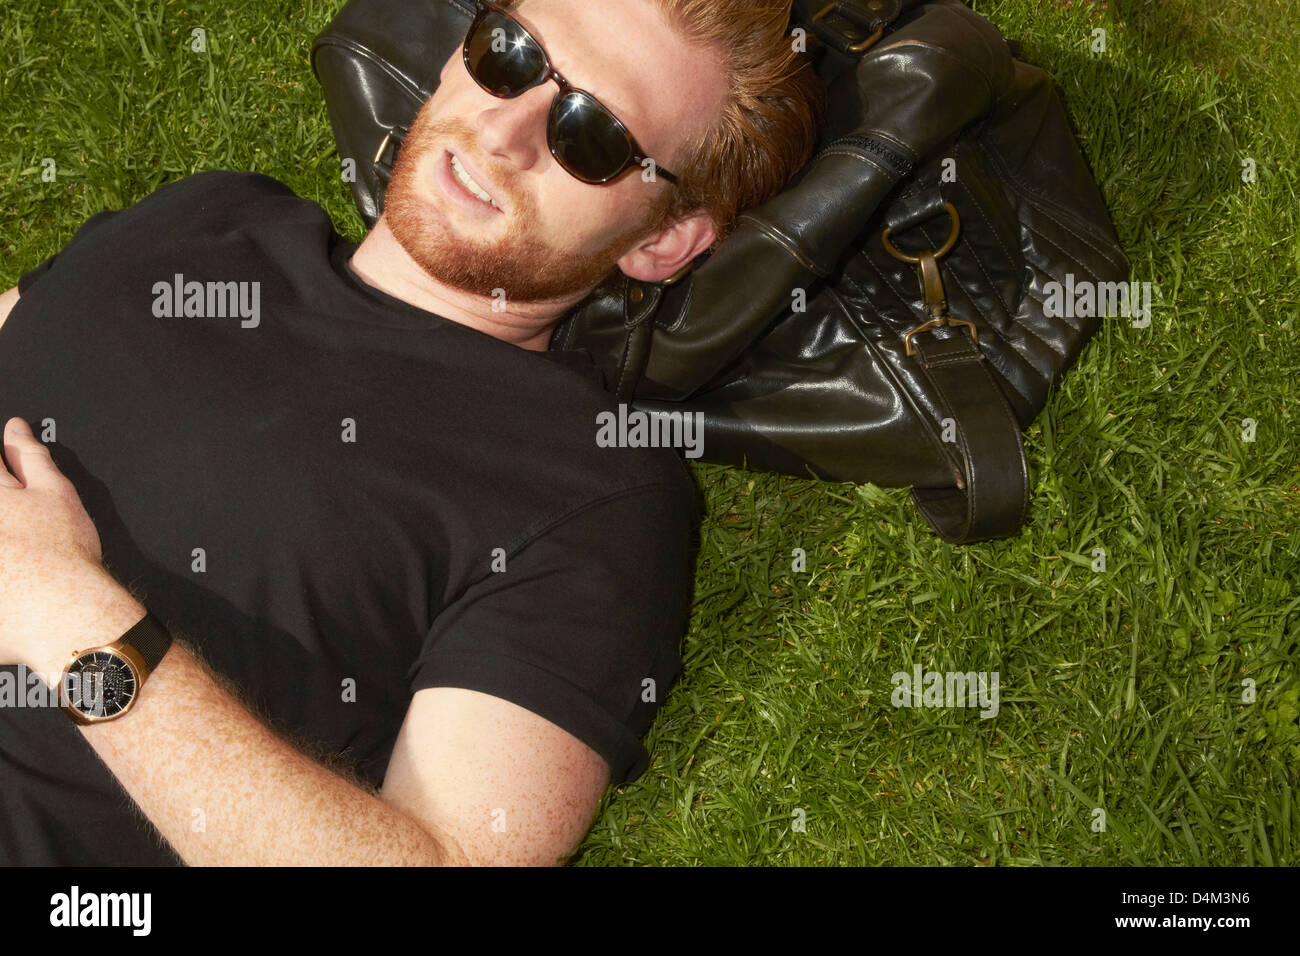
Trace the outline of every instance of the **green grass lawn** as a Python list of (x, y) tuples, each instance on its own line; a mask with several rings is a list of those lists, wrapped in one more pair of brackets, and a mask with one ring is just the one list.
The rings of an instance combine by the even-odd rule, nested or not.
[[(578, 864), (1297, 864), (1300, 818), (1291, 793), (1300, 763), (1300, 628), (1296, 382), (1300, 375), (1300, 243), (1296, 177), (1300, 164), (1300, 11), (1292, 0), (1144, 0), (1102, 7), (1078, 0), (979, 0), (971, 3), (1057, 78), (1133, 265), (1133, 279), (1158, 286), (1149, 329), (1110, 319), (1027, 436), (1033, 499), (1026, 531), (1015, 539), (953, 549), (928, 532), (902, 490), (827, 484), (693, 464), (707, 497), (694, 612), (683, 650), (686, 671), (647, 738), (653, 764), (638, 782), (610, 793)], [(0, 290), (62, 246), (93, 212), (132, 204), (171, 179), (212, 168), (263, 171), (322, 204), (349, 238), (362, 237), (308, 59), (310, 42), (342, 0), (248, 0), (244, 3), (8, 0), (1, 8)], [(894, 708), (891, 674), (923, 670), (999, 672), (1000, 712), (987, 720), (969, 708)], [(190, 52), (192, 29), (206, 30), (207, 53)], [(1091, 51), (1094, 28), (1106, 29), (1106, 52)], [(793, 549), (806, 551), (807, 570), (792, 571)], [(1244, 159), (1254, 160), (1257, 182), (1242, 181)], [(55, 160), (55, 181), (42, 180), (43, 159)]]

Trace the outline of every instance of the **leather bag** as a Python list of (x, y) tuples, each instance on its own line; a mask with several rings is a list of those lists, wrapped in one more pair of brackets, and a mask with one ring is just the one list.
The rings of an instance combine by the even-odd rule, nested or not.
[[(588, 350), (620, 401), (653, 416), (703, 413), (704, 460), (825, 480), (911, 487), (916, 506), (942, 539), (957, 544), (1014, 534), (1025, 522), (1030, 487), (1020, 431), (1044, 408), (1052, 387), (1075, 361), (1102, 319), (1046, 307), (1052, 284), (1124, 283), (1130, 266), (1073, 132), (1062, 99), (1047, 72), (1019, 60), (995, 27), (956, 0), (855, 0), (829, 4), (793, 0), (791, 30), (802, 30), (828, 93), (829, 113), (814, 156), (778, 196), (740, 216), (734, 233), (677, 277), (651, 284), (613, 273), (556, 327), (551, 348)], [(312, 66), (325, 94), (340, 155), (358, 161), (352, 195), (368, 227), (377, 220), (396, 153), (420, 106), (436, 90), (442, 65), (462, 43), (476, 5), (470, 0), (350, 0), (313, 45)]]

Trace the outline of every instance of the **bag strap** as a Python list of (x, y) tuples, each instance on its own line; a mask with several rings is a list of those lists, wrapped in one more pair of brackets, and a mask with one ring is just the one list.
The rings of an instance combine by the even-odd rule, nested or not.
[(920, 365), (955, 424), (954, 435), (964, 465), (965, 477), (955, 488), (912, 488), (912, 498), (922, 515), (942, 539), (954, 545), (1014, 534), (1024, 524), (1029, 496), (1028, 473), (1019, 426), (978, 345), (965, 332), (949, 338), (914, 344)]
[[(1014, 534), (1023, 524), (1029, 498), (1028, 475), (1019, 423), (978, 343), (978, 331), (972, 323), (950, 317), (938, 261), (953, 248), (961, 231), (960, 217), (936, 185), (907, 189), (887, 218), (881, 242), (893, 257), (917, 265), (928, 319), (904, 335), (905, 355), (915, 359), (940, 404), (942, 439), (955, 445), (959, 467), (955, 488), (913, 488), (912, 497), (923, 516), (945, 542), (959, 544)], [(936, 250), (904, 253), (891, 242), (891, 236), (946, 214), (952, 224), (947, 240)], [(940, 329), (957, 329), (943, 338), (929, 338)]]

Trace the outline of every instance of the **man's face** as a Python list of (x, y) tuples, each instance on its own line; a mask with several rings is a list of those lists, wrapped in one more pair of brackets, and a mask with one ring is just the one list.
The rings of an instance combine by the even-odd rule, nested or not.
[[(623, 263), (645, 270), (647, 250), (669, 251), (683, 241), (669, 226), (648, 236), (655, 205), (673, 185), (661, 178), (646, 183), (636, 167), (608, 185), (589, 185), (573, 177), (550, 155), (546, 135), (547, 118), (559, 85), (553, 80), (512, 99), (498, 99), (481, 88), (467, 72), (459, 45), (442, 70), (440, 86), (420, 111), (401, 150), (386, 194), (385, 218), (397, 241), (431, 278), (457, 289), (491, 298), (498, 288), (512, 301), (578, 302), (608, 273)], [(591, 93), (627, 126), (642, 148), (664, 168), (677, 172), (672, 163), (677, 147), (716, 119), (727, 88), (721, 63), (691, 48), (660, 19), (657, 0), (630, 0), (600, 5), (579, 0), (528, 0), (511, 13), (542, 43), (553, 65), (573, 86)], [(497, 203), (496, 209), (468, 194), (457, 181), (451, 165), (452, 156)]]

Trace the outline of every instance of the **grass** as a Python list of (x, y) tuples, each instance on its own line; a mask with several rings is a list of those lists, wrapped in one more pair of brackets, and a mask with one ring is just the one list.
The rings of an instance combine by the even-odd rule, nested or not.
[[(1109, 320), (1026, 436), (1034, 495), (1028, 525), (1019, 538), (952, 549), (931, 536), (901, 490), (828, 484), (694, 464), (707, 500), (693, 618), (683, 646), (686, 670), (647, 739), (653, 763), (642, 779), (609, 794), (577, 865), (832, 864), (1296, 865), (1300, 823), (1292, 795), (1300, 759), (1300, 620), (1295, 380), (1300, 374), (1300, 235), (1296, 231), (1300, 101), (1294, 96), (1300, 11), (1290, 0), (1147, 0), (1103, 7), (1078, 0), (973, 0), (972, 5), (1057, 78), (1139, 280), (1158, 287), (1151, 328)], [(174, 178), (214, 167), (263, 171), (323, 205), (350, 239), (364, 234), (343, 183), (324, 107), (308, 66), (309, 41), (338, 7), (328, 2), (67, 2), (57, 6), (17, 0), (0, 9), (4, 67), (0, 79), (1, 289), (54, 251), (95, 211), (127, 205)], [(1000, 713), (986, 720), (970, 709), (894, 708), (891, 674), (922, 669), (1000, 672)], [(193, 28), (206, 30), (207, 54), (188, 50)], [(1106, 53), (1089, 50), (1094, 28), (1106, 29)], [(1242, 159), (1254, 159), (1258, 182), (1242, 182)], [(56, 160), (57, 181), (41, 181), (43, 158)], [(794, 548), (806, 552), (806, 570), (792, 570)]]

